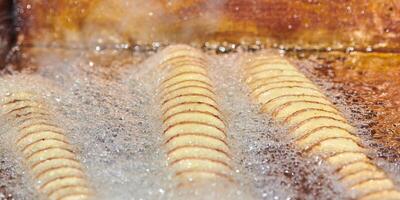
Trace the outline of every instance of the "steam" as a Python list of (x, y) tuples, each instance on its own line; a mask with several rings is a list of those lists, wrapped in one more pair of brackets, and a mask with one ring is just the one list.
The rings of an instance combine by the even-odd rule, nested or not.
[(204, 3), (194, 3), (194, 5), (187, 5), (175, 0), (165, 2), (156, 0), (139, 0), (133, 1), (117, 0), (115, 1), (103, 1), (98, 3), (95, 8), (91, 10), (83, 25), (83, 33), (89, 37), (92, 42), (102, 42), (107, 43), (107, 41), (115, 44), (124, 43), (128, 43), (132, 41), (149, 44), (156, 42), (169, 43), (169, 40), (185, 42), (190, 42), (190, 39), (196, 34), (204, 34), (204, 32), (215, 32), (219, 24), (224, 1), (207, 1)]
[[(59, 42), (61, 46), (68, 47), (76, 45), (82, 45), (93, 48), (97, 46), (143, 44), (180, 42), (191, 43), (193, 38), (198, 38), (203, 37), (209, 33), (215, 33), (220, 26), (224, 7), (226, 1), (202, 1), (184, 2), (176, 0), (161, 1), (157, 0), (137, 0), (133, 1), (125, 0), (115, 0), (111, 1), (99, 1), (89, 4), (82, 3), (82, 10), (65, 7), (69, 5), (60, 3), (65, 8), (60, 15), (49, 15), (53, 18), (47, 19), (50, 23), (58, 23), (56, 32), (61, 31), (63, 33), (54, 33), (51, 31), (45, 31), (37, 30), (42, 36), (32, 35), (35, 39), (31, 40), (34, 46), (55, 44), (54, 37), (63, 35)], [(32, 6), (32, 10), (40, 11), (39, 6), (47, 6), (37, 3)], [(44, 19), (38, 18), (36, 24), (43, 24)], [(42, 14), (33, 12), (34, 16)], [(81, 16), (79, 17), (68, 17), (73, 15)], [(67, 9), (71, 9), (70, 14)], [(36, 27), (30, 27), (32, 30)], [(69, 27), (78, 27), (77, 29)], [(36, 33), (34, 29), (32, 33)]]

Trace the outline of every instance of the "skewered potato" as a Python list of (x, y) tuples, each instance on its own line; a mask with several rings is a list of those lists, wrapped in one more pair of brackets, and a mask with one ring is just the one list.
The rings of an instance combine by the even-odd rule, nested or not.
[(400, 193), (395, 187), (393, 181), (386, 175), (384, 171), (373, 164), (366, 154), (366, 149), (361, 143), (360, 139), (356, 134), (356, 129), (348, 123), (341, 113), (328, 99), (319, 88), (315, 85), (295, 67), (283, 58), (273, 55), (264, 54), (262, 55), (251, 57), (248, 62), (244, 64), (246, 82), (250, 88), (251, 96), (257, 103), (261, 105), (261, 112), (270, 114), (273, 118), (289, 128), (289, 135), (294, 141), (295, 146), (304, 152), (305, 154), (322, 156), (325, 161), (335, 169), (341, 183), (356, 195), (357, 199), (400, 199)]
[(230, 162), (230, 151), (226, 139), (226, 127), (223, 116), (216, 101), (216, 95), (213, 88), (212, 83), (207, 74), (207, 62), (204, 56), (196, 50), (190, 47), (177, 45), (165, 49), (163, 53), (163, 62), (160, 66), (168, 71), (167, 76), (160, 85), (161, 90), (162, 116), (164, 127), (164, 133), (165, 147), (168, 153), (168, 160), (169, 166), (180, 180), (180, 184), (190, 181), (207, 180), (221, 178), (225, 180), (232, 181), (231, 172), (232, 168)]
[(79, 160), (63, 129), (58, 126), (53, 120), (53, 115), (47, 108), (46, 104), (37, 98), (34, 94), (25, 92), (16, 92), (4, 98), (1, 103), (1, 112), (13, 125), (18, 134), (16, 138), (15, 145), (17, 150), (22, 156), (35, 182), (39, 183), (37, 190), (47, 199), (67, 200), (68, 199), (89, 199), (92, 195), (92, 191), (90, 188), (82, 166)]

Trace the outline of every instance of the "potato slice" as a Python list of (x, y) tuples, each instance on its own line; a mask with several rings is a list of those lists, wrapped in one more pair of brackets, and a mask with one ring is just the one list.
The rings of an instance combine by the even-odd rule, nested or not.
[(331, 138), (333, 139), (324, 140), (318, 143), (319, 144), (311, 147), (312, 148), (305, 149), (311, 154), (317, 154), (326, 155), (335, 154), (343, 152), (350, 152), (352, 151), (357, 152), (361, 152), (365, 150), (365, 149), (352, 140), (347, 138)]
[(350, 139), (356, 142), (357, 143), (359, 143), (359, 138), (353, 135), (347, 131), (343, 129), (339, 129), (336, 127), (327, 127), (327, 128), (312, 132), (311, 134), (307, 134), (307, 135), (296, 140), (296, 144), (302, 149), (308, 150), (307, 149), (313, 147), (311, 146), (317, 145), (322, 141), (329, 139), (338, 138), (345, 138)]
[(330, 103), (325, 97), (313, 95), (284, 95), (275, 98), (265, 103), (263, 103), (262, 108), (265, 112), (272, 113), (278, 108), (283, 105), (290, 102), (296, 101), (300, 101), (302, 100), (308, 102), (312, 101), (313, 102), (320, 102), (326, 104), (330, 104)]
[(336, 119), (330, 117), (326, 117), (318, 116), (319, 117), (310, 118), (303, 121), (298, 124), (290, 129), (290, 133), (294, 136), (293, 137), (297, 138), (305, 134), (307, 134), (311, 132), (315, 132), (315, 130), (318, 130), (323, 127), (336, 127), (344, 130), (348, 133), (350, 134), (354, 134), (356, 129), (346, 122), (340, 121)]
[(181, 123), (189, 121), (192, 121), (202, 123), (210, 124), (221, 129), (225, 129), (225, 125), (221, 118), (220, 117), (209, 112), (202, 112), (186, 111), (184, 112), (176, 113), (176, 114), (169, 117), (164, 120), (164, 126), (168, 127)]
[(43, 139), (33, 143), (27, 147), (26, 146), (22, 152), (28, 157), (28, 158), (35, 155), (38, 152), (43, 151), (49, 149), (57, 148), (61, 148), (66, 150), (73, 151), (71, 145), (66, 142), (61, 140), (47, 139)]
[(389, 190), (394, 189), (394, 186), (393, 181), (387, 178), (380, 178), (378, 179), (368, 179), (351, 187), (350, 190), (352, 191), (356, 191), (358, 197), (362, 197), (363, 195), (367, 195), (370, 193), (376, 192)]
[(277, 120), (282, 121), (284, 120), (296, 112), (303, 109), (311, 109), (309, 108), (316, 109), (320, 109), (325, 110), (329, 112), (339, 113), (337, 109), (331, 105), (329, 104), (322, 103), (319, 101), (306, 101), (301, 100), (297, 101), (288, 102), (275, 109), (272, 114)]
[(253, 98), (257, 98), (262, 92), (267, 91), (271, 89), (277, 88), (288, 87), (298, 87), (300, 86), (305, 88), (309, 88), (318, 89), (315, 85), (310, 82), (306, 81), (284, 81), (280, 82), (274, 82), (261, 85), (251, 93), (253, 97)]
[[(302, 87), (298, 86), (300, 87), (287, 87), (275, 88), (264, 91), (258, 96), (257, 101), (261, 103), (261, 104), (265, 104), (274, 99), (282, 96), (293, 95), (309, 95), (316, 96), (324, 98), (327, 98), (319, 92), (319, 91), (312, 88), (308, 88)], [(265, 112), (264, 109), (263, 112)]]
[(340, 171), (339, 169), (340, 178), (342, 178), (346, 176), (352, 175), (359, 172), (360, 171), (367, 170), (374, 171), (378, 169), (377, 167), (370, 162), (360, 161), (344, 166)]
[(164, 137), (167, 138), (177, 135), (187, 133), (198, 132), (215, 137), (217, 137), (221, 139), (225, 139), (226, 137), (224, 130), (212, 125), (213, 124), (202, 123), (190, 121), (188, 122), (184, 122), (173, 126), (169, 126), (164, 132)]
[(180, 60), (185, 58), (189, 58), (195, 60), (199, 60), (205, 62), (206, 62), (206, 60), (202, 54), (197, 50), (192, 48), (192, 47), (185, 45), (170, 45), (172, 46), (166, 47), (163, 51), (162, 56), (162, 60), (165, 61), (159, 65), (162, 66), (164, 65), (162, 64), (167, 64), (172, 61), (176, 60)]
[[(73, 183), (73, 187), (72, 185), (64, 185), (62, 189), (55, 192), (50, 193), (49, 198), (52, 199), (73, 199), (77, 200), (90, 198), (88, 197), (91, 196), (92, 191), (88, 189), (85, 185), (80, 186), (80, 184), (78, 187), (78, 183)], [(73, 195), (71, 195), (71, 192), (73, 192)]]
[(211, 98), (215, 99), (216, 97), (214, 92), (206, 87), (196, 86), (189, 86), (187, 87), (183, 87), (172, 91), (162, 97), (162, 101), (169, 100), (167, 99), (172, 99), (178, 97), (182, 95), (193, 94), (199, 94), (211, 97)]
[(179, 148), (190, 148), (195, 147), (204, 148), (208, 148), (223, 152), (226, 154), (229, 154), (229, 149), (227, 145), (225, 140), (222, 139), (217, 137), (209, 136), (208, 134), (187, 133), (183, 134), (175, 135), (174, 137), (166, 138), (166, 142), (165, 144), (166, 150), (170, 153), (175, 150)]
[[(43, 191), (47, 193), (49, 193), (50, 196), (52, 196), (59, 193), (64, 193), (64, 195), (67, 191), (64, 190), (64, 187), (77, 188), (82, 189), (80, 190), (86, 189), (87, 192), (91, 191), (89, 190), (88, 190), (85, 179), (84, 179), (81, 177), (75, 176), (77, 177), (66, 177), (61, 181), (54, 181), (53, 183), (45, 185), (45, 187), (43, 187)], [(53, 190), (57, 187), (63, 187), (62, 189), (58, 190)]]
[(184, 64), (186, 65), (181, 65), (175, 66), (171, 69), (169, 75), (168, 73), (168, 77), (174, 77), (180, 74), (189, 72), (191, 73), (195, 72), (207, 76), (207, 70), (202, 66), (197, 65), (193, 64)]
[(214, 160), (219, 160), (228, 163), (230, 162), (230, 158), (225, 152), (210, 148), (204, 148), (193, 146), (195, 147), (181, 148), (176, 150), (170, 153), (168, 156), (169, 157), (168, 161), (173, 163), (177, 160), (184, 158), (192, 157), (199, 158), (208, 158)]
[(335, 153), (326, 157), (326, 161), (335, 169), (338, 171), (348, 166), (357, 162), (370, 162), (370, 161), (366, 155), (365, 156), (364, 152), (349, 151), (343, 151), (345, 152)]
[(162, 108), (164, 113), (167, 109), (168, 109), (177, 105), (188, 103), (203, 103), (208, 104), (214, 107), (218, 107), (217, 106), (216, 100), (211, 97), (201, 94), (188, 94), (184, 95), (180, 95), (179, 98), (175, 98), (166, 100), (162, 102)]
[(221, 115), (220, 111), (216, 107), (212, 105), (207, 103), (197, 102), (192, 103), (188, 102), (190, 103), (184, 103), (174, 106), (172, 106), (163, 113), (163, 120), (164, 120), (169, 117), (178, 113), (189, 111), (198, 112), (206, 112), (211, 113), (216, 116), (221, 116)]
[(260, 72), (256, 74), (249, 76), (248, 77), (245, 81), (246, 81), (246, 83), (250, 84), (254, 83), (259, 80), (266, 79), (277, 76), (297, 76), (301, 77), (305, 76), (299, 73), (300, 72), (290, 70), (286, 71), (280, 70), (276, 70), (272, 71), (266, 71)]
[(194, 157), (188, 158), (190, 157), (186, 157), (186, 158), (170, 163), (170, 168), (177, 173), (182, 172), (187, 170), (196, 171), (213, 171), (218, 173), (225, 174), (229, 173), (232, 169), (227, 164), (221, 161), (217, 160), (205, 159)]
[(27, 134), (27, 135), (19, 140), (16, 144), (16, 145), (19, 149), (23, 150), (29, 147), (33, 144), (36, 144), (37, 141), (43, 141), (49, 139), (63, 141), (67, 141), (67, 140), (66, 136), (61, 133), (48, 130), (42, 130), (39, 132), (32, 132), (31, 134)]
[(275, 76), (264, 79), (261, 79), (254, 82), (250, 84), (248, 84), (251, 89), (254, 90), (266, 84), (277, 82), (290, 81), (308, 82), (312, 82), (310, 80), (305, 77), (301, 75), (281, 75), (279, 76)]
[(286, 65), (288, 64), (280, 63), (276, 64), (262, 65), (256, 65), (255, 67), (249, 68), (245, 70), (246, 75), (253, 75), (263, 71), (274, 70), (292, 71), (299, 71), (294, 67), (290, 68)]
[(344, 185), (349, 186), (354, 186), (362, 182), (373, 179), (378, 179), (385, 178), (386, 174), (382, 171), (378, 171), (374, 170), (373, 171), (369, 170), (363, 170), (351, 175), (349, 175), (345, 177), (340, 180)]
[(253, 70), (247, 72), (249, 77), (253, 77), (257, 78), (257, 79), (261, 77), (261, 78), (263, 77), (258, 75), (266, 74), (274, 76), (284, 74), (291, 73), (289, 72), (297, 73), (298, 75), (298, 71), (295, 68), (291, 69), (286, 69), (282, 67), (281, 68), (277, 67), (275, 68), (266, 66), (262, 67), (261, 66)]
[(181, 56), (177, 57), (169, 59), (165, 62), (160, 65), (161, 68), (172, 67), (177, 67), (185, 65), (194, 65), (204, 67), (206, 66), (206, 61), (198, 58), (196, 58), (185, 56)]
[(163, 87), (167, 87), (171, 85), (175, 84), (182, 81), (193, 80), (197, 80), (205, 82), (211, 85), (211, 81), (208, 77), (203, 75), (204, 74), (195, 73), (197, 72), (191, 73), (188, 72), (186, 73), (175, 76), (171, 78), (166, 81), (163, 82), (161, 86)]
[(346, 120), (343, 116), (336, 112), (327, 111), (322, 109), (312, 108), (306, 108), (293, 113), (288, 117), (286, 118), (284, 122), (291, 126), (295, 125), (307, 119), (317, 117), (319, 116), (324, 117), (328, 117), (336, 119), (342, 121), (346, 121)]
[(205, 88), (212, 89), (212, 86), (209, 84), (208, 83), (196, 80), (188, 80), (184, 81), (178, 82), (174, 84), (169, 86), (170, 87), (163, 88), (161, 91), (161, 95), (163, 95), (167, 92), (173, 91), (183, 87), (194, 86), (199, 86)]
[(263, 58), (264, 57), (260, 56), (254, 57), (254, 56), (249, 59), (248, 59), (243, 63), (245, 63), (244, 68), (245, 69), (247, 70), (261, 65), (286, 65), (290, 64), (287, 60), (283, 59), (280, 57), (279, 56), (273, 57), (268, 56)]
[(32, 172), (35, 174), (39, 175), (44, 173), (52, 169), (66, 166), (70, 166), (76, 168), (81, 168), (81, 164), (75, 158), (55, 157), (54, 157), (38, 163), (37, 164), (32, 166)]

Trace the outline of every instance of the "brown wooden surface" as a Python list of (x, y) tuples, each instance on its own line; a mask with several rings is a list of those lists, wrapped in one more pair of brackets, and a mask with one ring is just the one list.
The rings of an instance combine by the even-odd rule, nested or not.
[(24, 44), (31, 45), (90, 46), (100, 44), (113, 45), (121, 43), (150, 43), (156, 41), (173, 43), (178, 42), (193, 42), (202, 43), (210, 41), (226, 41), (237, 43), (244, 41), (253, 43), (258, 39), (267, 46), (279, 46), (309, 48), (342, 48), (353, 47), (363, 49), (370, 47), (391, 50), (400, 48), (400, 0), (394, 0), (298, 0), (228, 0), (224, 1), (202, 0), (169, 1), (165, 0), (136, 0), (132, 1), (120, 0), (87, 0), (73, 1), (67, 0), (49, 1), (17, 0), (19, 9), (19, 24)]

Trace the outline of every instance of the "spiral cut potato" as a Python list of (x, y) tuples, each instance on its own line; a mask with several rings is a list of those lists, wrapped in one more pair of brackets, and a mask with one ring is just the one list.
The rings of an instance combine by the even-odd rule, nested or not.
[(343, 116), (327, 98), (319, 88), (287, 61), (280, 56), (267, 54), (263, 54), (251, 57), (244, 65), (245, 81), (248, 85), (250, 89), (250, 95), (257, 103), (261, 105), (261, 112), (270, 114), (273, 118), (289, 128), (289, 135), (294, 140), (294, 144), (306, 154), (313, 155), (320, 155), (328, 164), (334, 168), (340, 182), (354, 194), (357, 199), (367, 200), (376, 199), (400, 199), (400, 192), (396, 189), (392, 180), (387, 176), (383, 170), (378, 168), (365, 153), (365, 148), (361, 145), (359, 137), (355, 134), (356, 130), (347, 121)]
[(92, 196), (92, 192), (88, 185), (81, 163), (77, 159), (72, 147), (64, 133), (64, 130), (56, 125), (52, 120), (53, 116), (46, 108), (46, 105), (36, 98), (34, 94), (22, 92), (18, 92), (6, 97), (1, 101), (1, 113), (11, 122), (18, 133), (15, 143), (16, 148), (23, 158), (35, 182), (38, 183), (38, 190), (46, 199), (57, 200), (79, 200), (88, 199)]
[(168, 70), (167, 76), (161, 84), (160, 90), (162, 105), (162, 117), (164, 128), (164, 144), (167, 151), (169, 167), (172, 169), (178, 179), (179, 185), (183, 185), (187, 183), (208, 180), (226, 180), (233, 183), (231, 176), (230, 152), (226, 137), (226, 126), (222, 115), (215, 100), (216, 96), (213, 90), (212, 83), (207, 74), (207, 62), (203, 55), (198, 51), (186, 46), (177, 45), (166, 48), (163, 53), (163, 63), (159, 66)]

